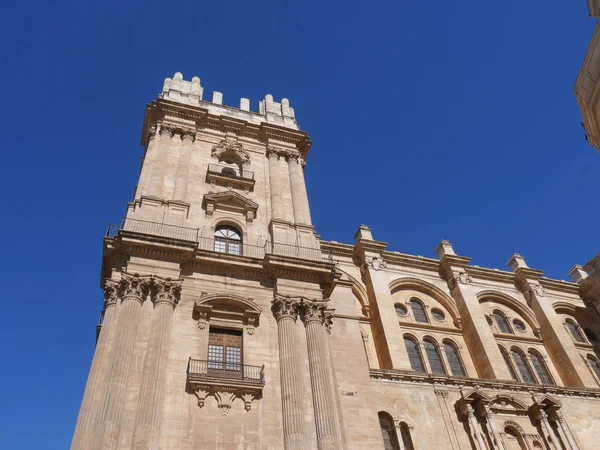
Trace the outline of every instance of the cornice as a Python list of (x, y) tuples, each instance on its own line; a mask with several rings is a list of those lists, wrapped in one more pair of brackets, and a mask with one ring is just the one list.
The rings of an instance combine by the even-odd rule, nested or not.
[(549, 295), (551, 295), (555, 292), (563, 293), (567, 293), (575, 295), (579, 297), (580, 295), (580, 287), (577, 283), (570, 282), (563, 280), (556, 280), (544, 277), (539, 278), (539, 283), (544, 287), (554, 292), (548, 292)]
[(403, 267), (409, 267), (428, 271), (437, 272), (439, 268), (439, 261), (436, 259), (419, 256), (404, 254), (397, 252), (384, 252), (383, 256), (386, 263)]
[(400, 382), (431, 385), (433, 387), (442, 386), (452, 386), (458, 388), (466, 387), (473, 388), (501, 390), (506, 390), (514, 392), (518, 392), (529, 395), (533, 393), (585, 397), (600, 398), (600, 389), (580, 388), (575, 388), (550, 385), (540, 385), (526, 384), (508, 381), (454, 377), (442, 375), (424, 374), (417, 374), (413, 372), (396, 370), (370, 369), (370, 376), (373, 381), (381, 381)]

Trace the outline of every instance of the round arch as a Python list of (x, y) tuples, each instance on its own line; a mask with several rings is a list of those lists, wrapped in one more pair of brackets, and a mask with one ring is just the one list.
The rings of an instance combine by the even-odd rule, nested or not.
[[(358, 300), (363, 308), (368, 312), (369, 304), (368, 294), (365, 288), (356, 278), (351, 275), (346, 271), (342, 269), (338, 269), (342, 274), (341, 282), (342, 281), (345, 281), (350, 284), (352, 292)], [(348, 279), (344, 280), (344, 277)]]
[(393, 294), (398, 291), (405, 289), (412, 289), (422, 293), (431, 297), (440, 303), (451, 315), (455, 323), (460, 327), (461, 318), (457, 308), (453, 299), (441, 289), (434, 285), (425, 281), (414, 278), (401, 278), (391, 281), (389, 284), (390, 293)]
[(228, 318), (241, 319), (244, 324), (252, 328), (258, 325), (259, 319), (262, 309), (250, 298), (243, 297), (235, 294), (211, 294), (203, 296), (194, 303), (193, 314), (200, 322), (206, 322), (213, 316), (222, 316)]
[(523, 317), (536, 334), (540, 334), (540, 326), (535, 316), (531, 310), (514, 298), (506, 294), (495, 291), (488, 290), (477, 293), (477, 297), (480, 303), (484, 303), (490, 301), (501, 304), (515, 311)]

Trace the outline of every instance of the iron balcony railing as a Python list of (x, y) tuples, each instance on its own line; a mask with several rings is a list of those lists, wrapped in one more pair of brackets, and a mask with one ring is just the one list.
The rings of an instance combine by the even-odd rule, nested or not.
[(240, 178), (250, 180), (254, 180), (254, 173), (250, 171), (238, 168), (239, 167), (226, 166), (215, 164), (209, 164), (208, 169), (208, 173), (216, 174), (232, 178)]
[(121, 230), (147, 235), (193, 242), (197, 242), (200, 250), (232, 255), (238, 255), (261, 259), (267, 254), (271, 254), (317, 261), (333, 261), (331, 251), (324, 252), (319, 248), (311, 248), (287, 244), (267, 242), (261, 246), (247, 244), (242, 242), (238, 245), (230, 244), (226, 247), (219, 245), (215, 245), (215, 239), (211, 237), (199, 237), (199, 228), (189, 228), (137, 219), (125, 218), (121, 224), (109, 224), (106, 235), (108, 237), (116, 237)]
[[(109, 224), (107, 235), (109, 237), (113, 237), (121, 230), (143, 234), (168, 238), (195, 242), (198, 238), (199, 229), (195, 228), (188, 228), (167, 224), (141, 220), (135, 219), (127, 218), (119, 225)], [(120, 228), (115, 229), (116, 225)]]
[(264, 366), (254, 366), (235, 363), (231, 363), (222, 361), (198, 360), (189, 358), (187, 373), (188, 379), (197, 379), (232, 380), (264, 384)]

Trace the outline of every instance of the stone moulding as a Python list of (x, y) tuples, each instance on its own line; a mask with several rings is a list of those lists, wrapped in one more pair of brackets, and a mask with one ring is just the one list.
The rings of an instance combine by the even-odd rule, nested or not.
[(600, 398), (600, 389), (580, 388), (575, 388), (552, 385), (535, 385), (499, 380), (453, 377), (444, 375), (424, 374), (418, 374), (413, 372), (397, 370), (371, 369), (370, 374), (372, 381), (382, 381), (427, 384), (432, 386), (437, 385), (453, 386), (459, 388), (474, 388), (501, 390), (507, 390), (529, 394), (533, 393), (559, 395), (577, 397)]

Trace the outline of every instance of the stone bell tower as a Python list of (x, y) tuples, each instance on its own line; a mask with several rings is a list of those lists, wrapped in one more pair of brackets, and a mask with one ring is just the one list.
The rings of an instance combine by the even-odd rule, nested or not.
[(327, 301), (338, 276), (330, 256), (324, 253), (313, 229), (303, 172), (311, 142), (306, 133), (300, 130), (287, 98), (276, 103), (269, 94), (251, 111), (249, 99), (241, 98), (238, 107), (225, 106), (222, 94), (214, 91), (211, 102), (203, 99), (204, 90), (197, 76), (186, 82), (180, 72), (165, 80), (161, 95), (146, 107), (142, 133), (144, 152), (138, 184), (123, 221), (109, 226), (104, 242), (101, 284), (105, 294), (103, 317), (71, 449), (179, 449), (228, 448), (343, 449), (345, 440), (331, 357), (329, 330), (333, 315)]

